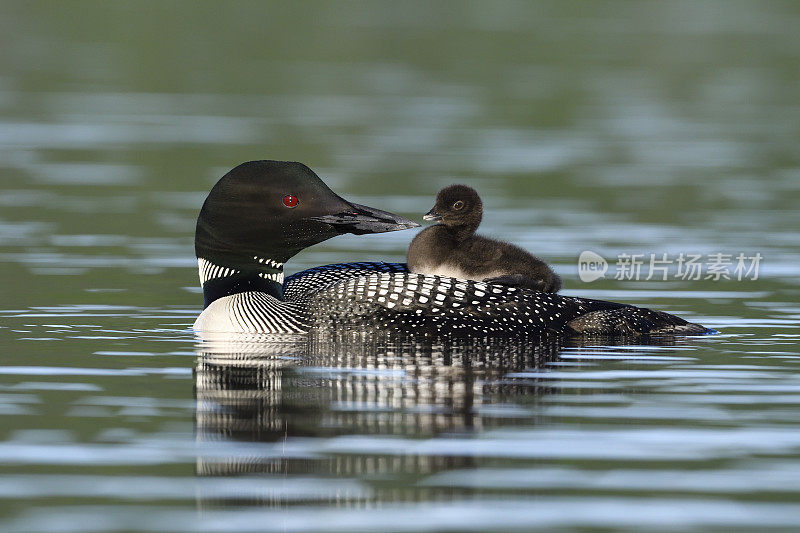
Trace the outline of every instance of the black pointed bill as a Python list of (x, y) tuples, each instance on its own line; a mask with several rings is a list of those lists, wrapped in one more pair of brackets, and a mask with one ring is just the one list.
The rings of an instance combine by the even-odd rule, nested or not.
[(350, 233), (358, 235), (396, 231), (418, 227), (421, 225), (412, 220), (389, 212), (358, 204), (350, 203), (351, 209), (340, 213), (314, 217), (310, 219), (332, 225), (340, 233)]

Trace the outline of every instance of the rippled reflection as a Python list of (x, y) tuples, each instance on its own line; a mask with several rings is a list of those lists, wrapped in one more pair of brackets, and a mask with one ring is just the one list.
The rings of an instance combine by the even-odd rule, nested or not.
[[(333, 475), (343, 479), (379, 476), (383, 474), (419, 476), (447, 469), (473, 467), (474, 461), (469, 455), (429, 454), (357, 454), (342, 450), (320, 455), (326, 439), (345, 437), (354, 445), (361, 438), (376, 444), (391, 436), (415, 439), (444, 435), (466, 435), (496, 425), (500, 419), (506, 423), (521, 415), (527, 419), (528, 412), (510, 402), (512, 398), (545, 393), (536, 380), (508, 378), (509, 373), (534, 369), (555, 358), (559, 350), (556, 341), (533, 343), (506, 341), (467, 342), (460, 344), (432, 344), (373, 335), (357, 335), (332, 338), (271, 338), (267, 343), (251, 339), (224, 342), (208, 341), (200, 347), (196, 370), (197, 418), (197, 437), (200, 441), (279, 442), (293, 441), (290, 449), (278, 457), (256, 454), (199, 458), (196, 472), (204, 476), (240, 474)], [(335, 500), (364, 498), (363, 487), (354, 491), (335, 491)], [(314, 439), (316, 450), (296, 445), (304, 439)], [(407, 499), (411, 494), (398, 494), (381, 500)], [(429, 489), (416, 487), (414, 493)]]
[[(501, 434), (512, 427), (524, 432), (537, 428), (541, 414), (533, 407), (545, 394), (562, 392), (559, 369), (586, 365), (594, 359), (625, 358), (625, 348), (566, 346), (551, 338), (537, 343), (506, 340), (477, 340), (432, 343), (383, 335), (347, 334), (335, 336), (302, 337), (248, 336), (206, 339), (199, 345), (196, 372), (196, 436), (201, 445), (197, 463), (198, 476), (262, 476), (261, 491), (236, 500), (199, 496), (204, 504), (242, 504), (242, 500), (273, 506), (300, 500), (327, 501), (338, 505), (359, 506), (369, 502), (401, 502), (450, 498), (470, 492), (474, 480), (451, 484), (441, 481), (490, 465), (493, 455), (527, 460), (544, 453), (515, 436)], [(682, 361), (679, 347), (647, 356), (647, 346), (636, 346), (639, 361)], [(634, 445), (614, 444), (621, 454), (653, 454), (638, 441)], [(557, 443), (558, 437), (541, 436), (543, 448)], [(583, 392), (588, 394), (605, 392), (601, 383)], [(676, 345), (676, 339), (661, 339), (658, 344)], [(491, 486), (491, 476), (479, 487)], [(339, 481), (331, 486), (326, 480), (334, 477)]]

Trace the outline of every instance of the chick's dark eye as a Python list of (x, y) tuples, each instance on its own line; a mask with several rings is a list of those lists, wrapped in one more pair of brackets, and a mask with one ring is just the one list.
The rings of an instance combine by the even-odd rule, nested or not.
[(283, 204), (288, 208), (292, 208), (296, 207), (299, 203), (299, 199), (295, 196), (291, 195), (287, 195), (283, 197)]
[(453, 204), (453, 208), (457, 210), (459, 210), (463, 208), (464, 206), (464, 202), (460, 200), (458, 200)]

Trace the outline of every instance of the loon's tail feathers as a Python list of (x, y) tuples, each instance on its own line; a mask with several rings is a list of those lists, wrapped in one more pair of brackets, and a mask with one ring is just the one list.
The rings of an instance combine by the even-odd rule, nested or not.
[(697, 335), (712, 334), (716, 332), (699, 324), (689, 322), (679, 317), (660, 311), (631, 306), (622, 306), (605, 309), (591, 311), (569, 321), (566, 326), (579, 335), (620, 336), (665, 335)]

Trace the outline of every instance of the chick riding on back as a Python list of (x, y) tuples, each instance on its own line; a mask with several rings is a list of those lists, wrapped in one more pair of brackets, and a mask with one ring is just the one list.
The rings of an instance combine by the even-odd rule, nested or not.
[(528, 288), (543, 292), (555, 293), (561, 289), (561, 279), (545, 262), (519, 247), (509, 243), (474, 234), (482, 221), (482, 202), (476, 191), (468, 186), (455, 184), (439, 190), (435, 206), (422, 218), (439, 222), (420, 232), (412, 241), (408, 249), (407, 262), (411, 272), (430, 275), (437, 275)]

